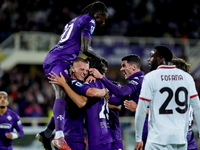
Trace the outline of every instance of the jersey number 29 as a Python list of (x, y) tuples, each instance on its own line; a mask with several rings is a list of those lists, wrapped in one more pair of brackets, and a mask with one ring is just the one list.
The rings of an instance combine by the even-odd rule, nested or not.
[[(174, 98), (177, 105), (179, 106), (175, 108), (175, 109), (177, 112), (182, 114), (186, 112), (188, 108), (188, 92), (186, 88), (184, 87), (179, 87), (175, 92), (174, 94), (172, 90), (172, 89), (168, 87), (165, 87), (160, 90), (160, 92), (161, 94), (165, 92), (169, 93), (168, 94), (168, 96), (164, 102), (159, 109), (159, 114), (173, 114), (173, 109), (166, 109), (166, 108), (172, 99), (174, 95), (175, 96)], [(185, 98), (184, 97), (184, 101), (180, 101), (180, 97), (179, 96), (180, 92), (182, 92)], [(181, 107), (185, 107), (183, 109), (179, 108)]]

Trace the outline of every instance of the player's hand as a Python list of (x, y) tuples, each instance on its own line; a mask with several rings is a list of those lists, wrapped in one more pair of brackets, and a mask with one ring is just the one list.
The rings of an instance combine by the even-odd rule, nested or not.
[(13, 136), (11, 132), (9, 133), (5, 133), (6, 138), (11, 139), (13, 138)]
[(122, 106), (122, 105), (117, 106), (110, 104), (107, 106), (111, 109), (115, 109), (119, 111), (121, 110)]
[(90, 74), (94, 76), (94, 77), (98, 79), (102, 79), (103, 77), (103, 76), (98, 70), (94, 68), (90, 68), (89, 71)]
[(91, 83), (92, 81), (96, 82), (96, 78), (94, 78), (91, 74), (86, 80), (86, 82)]
[(133, 112), (135, 112), (137, 107), (137, 104), (132, 100), (125, 100), (124, 103), (125, 108)]
[(143, 148), (143, 141), (139, 142), (136, 142), (135, 150), (142, 150)]
[(48, 77), (49, 81), (50, 79), (49, 83), (57, 84), (58, 85), (62, 86), (67, 83), (66, 82), (65, 78), (62, 74), (61, 72), (60, 75), (62, 77), (60, 77), (52, 71), (53, 72), (48, 74), (52, 77)]

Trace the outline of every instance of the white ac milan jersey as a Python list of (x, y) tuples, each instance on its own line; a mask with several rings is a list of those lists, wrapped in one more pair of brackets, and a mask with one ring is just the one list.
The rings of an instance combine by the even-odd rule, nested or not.
[[(170, 66), (162, 65), (155, 70), (147, 74), (144, 78), (143, 82), (139, 101), (146, 100), (137, 105), (146, 105), (144, 108), (148, 105), (150, 110), (149, 115), (148, 130), (149, 128), (148, 137), (148, 142), (158, 143), (162, 145), (173, 144), (184, 144), (188, 142), (186, 138), (189, 124), (189, 108), (190, 102), (193, 97), (199, 97), (196, 90), (194, 81), (191, 75), (179, 69), (174, 66)], [(140, 120), (138, 121), (139, 112), (141, 112), (141, 106), (136, 112), (136, 134), (140, 134), (140, 130), (138, 133), (137, 129), (139, 125), (137, 124)], [(199, 101), (197, 101), (199, 107)]]

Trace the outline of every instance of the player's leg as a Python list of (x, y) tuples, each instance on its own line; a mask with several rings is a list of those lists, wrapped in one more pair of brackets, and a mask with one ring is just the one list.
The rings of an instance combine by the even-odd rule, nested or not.
[[(53, 116), (50, 121), (46, 129), (43, 132), (45, 133), (40, 133), (36, 135), (36, 137), (38, 140), (37, 135), (42, 135), (43, 139), (47, 138), (51, 135), (53, 130), (56, 129), (55, 135), (53, 141), (52, 139), (52, 144), (60, 149), (64, 147), (65, 149), (69, 148), (69, 147), (64, 139), (64, 135), (63, 131), (64, 127), (64, 119), (63, 119), (65, 116), (65, 106), (66, 102), (64, 98), (65, 98), (66, 94), (64, 90), (59, 86), (57, 85), (53, 85), (53, 88), (55, 92), (56, 99), (54, 103), (53, 110)], [(70, 65), (65, 63), (66, 62), (57, 62), (55, 63), (50, 65), (48, 64), (43, 64), (44, 71), (47, 76), (48, 76), (48, 73), (55, 72), (59, 76), (61, 71), (64, 76), (68, 76), (68, 71), (67, 71), (70, 67)], [(49, 147), (49, 143), (43, 142), (44, 140), (39, 140), (44, 146), (49, 148), (51, 145)], [(45, 141), (49, 141), (50, 140), (45, 140)]]
[[(53, 88), (55, 92), (55, 97), (56, 97), (53, 108), (53, 113), (55, 125), (55, 135), (53, 140), (52, 141), (52, 145), (60, 149), (70, 149), (70, 148), (67, 144), (64, 138), (64, 132), (63, 134), (64, 129), (65, 107), (66, 103), (65, 96), (66, 98), (66, 93), (63, 88), (58, 85), (54, 84), (52, 84)], [(68, 71), (65, 71), (71, 66), (67, 66), (66, 63), (63, 63), (61, 62), (55, 66), (52, 70), (53, 71), (59, 76), (61, 71), (64, 76), (68, 76)]]
[(52, 150), (51, 146), (51, 142), (54, 136), (52, 134), (55, 128), (54, 117), (52, 116), (50, 121), (45, 130), (41, 132), (36, 134), (36, 138), (41, 142), (43, 147), (44, 147), (45, 150)]

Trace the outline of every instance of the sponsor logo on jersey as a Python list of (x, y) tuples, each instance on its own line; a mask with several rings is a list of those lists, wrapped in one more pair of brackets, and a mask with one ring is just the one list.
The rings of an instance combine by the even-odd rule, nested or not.
[(77, 83), (75, 85), (79, 87), (82, 87), (84, 85), (79, 82), (75, 82)]
[(138, 82), (137, 82), (133, 80), (132, 80), (128, 82), (134, 85), (138, 85)]
[(13, 119), (12, 118), (9, 114), (9, 116), (7, 116), (7, 118), (9, 121)]
[(64, 117), (61, 115), (60, 115), (56, 118), (61, 121), (62, 120), (64, 120)]
[(91, 27), (90, 33), (93, 34), (95, 28), (96, 27), (92, 26)]
[(0, 125), (0, 129), (9, 129), (13, 126), (11, 124), (7, 123), (3, 123), (1, 124)]
[(139, 77), (134, 77), (134, 79), (139, 80)]

